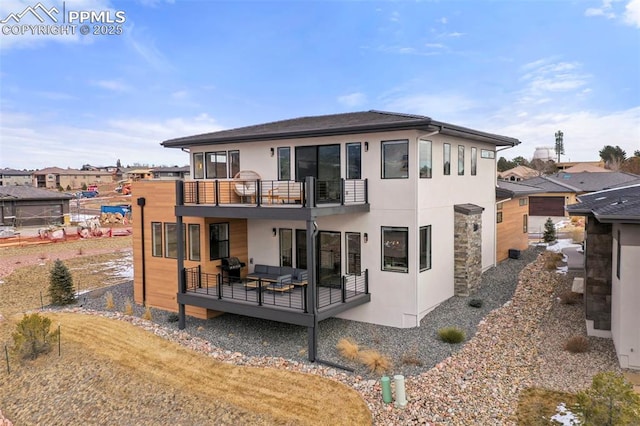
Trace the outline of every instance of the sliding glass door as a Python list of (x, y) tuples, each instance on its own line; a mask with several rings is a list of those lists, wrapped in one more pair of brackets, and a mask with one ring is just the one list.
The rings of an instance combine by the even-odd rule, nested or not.
[(310, 146), (296, 147), (296, 181), (304, 181), (307, 176), (311, 176), (317, 178), (316, 197), (318, 203), (336, 203), (340, 202), (341, 189), (340, 186), (340, 145), (322, 145), (318, 146)]
[(341, 234), (338, 232), (320, 231), (318, 234), (318, 285), (328, 287), (340, 287), (341, 283)]

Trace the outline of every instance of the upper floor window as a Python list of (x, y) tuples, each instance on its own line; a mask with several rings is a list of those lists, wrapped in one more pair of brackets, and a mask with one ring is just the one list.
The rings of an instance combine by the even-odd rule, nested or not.
[(233, 151), (229, 151), (229, 177), (235, 177), (240, 171), (240, 151), (238, 150), (231, 150)]
[(427, 140), (419, 139), (419, 170), (420, 178), (432, 178), (432, 142)]
[(210, 179), (213, 178), (227, 178), (227, 156), (226, 151), (221, 151), (217, 152), (208, 152), (205, 154), (206, 158), (206, 177)]
[(361, 179), (361, 143), (346, 143), (347, 163), (347, 179)]
[(465, 165), (465, 147), (462, 145), (458, 145), (458, 175), (464, 175), (465, 169), (464, 171)]
[(495, 159), (495, 151), (483, 149), (481, 151), (481, 158), (491, 159)]
[(525, 198), (520, 198), (519, 201), (519, 206), (524, 206), (528, 205), (528, 200), (525, 196)]
[(450, 175), (451, 165), (451, 145), (447, 143), (443, 143), (443, 171), (444, 175)]
[(277, 151), (278, 153), (278, 180), (291, 180), (291, 168), (290, 151), (290, 147), (278, 147)]
[(398, 140), (396, 141), (382, 141), (382, 179), (404, 178), (408, 178), (408, 140)]
[(477, 148), (475, 147), (471, 147), (471, 175), (473, 176), (477, 175)]
[(204, 155), (201, 151), (200, 153), (194, 153), (193, 156), (193, 161), (194, 179), (204, 179)]

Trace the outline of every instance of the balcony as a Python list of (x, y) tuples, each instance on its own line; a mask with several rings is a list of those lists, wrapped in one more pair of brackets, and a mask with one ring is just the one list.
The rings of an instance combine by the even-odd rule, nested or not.
[(310, 285), (295, 285), (282, 291), (270, 286), (268, 282), (224, 278), (221, 274), (203, 273), (198, 266), (184, 269), (186, 292), (178, 294), (178, 302), (215, 310), (274, 320), (294, 324), (309, 326), (313, 325), (313, 310), (310, 303), (315, 303), (318, 320), (325, 319), (356, 306), (370, 301), (368, 286), (368, 271), (366, 270), (357, 275), (342, 276), (340, 286), (324, 286), (320, 283), (315, 289), (315, 297), (309, 297)]

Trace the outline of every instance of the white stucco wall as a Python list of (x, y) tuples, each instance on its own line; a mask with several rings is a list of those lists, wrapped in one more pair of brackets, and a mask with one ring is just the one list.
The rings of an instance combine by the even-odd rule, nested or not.
[[(612, 290), (612, 336), (621, 367), (626, 368), (640, 369), (640, 266), (640, 225), (622, 224), (614, 224), (613, 229), (613, 237)], [(620, 262), (620, 279), (617, 275), (618, 252), (617, 247), (618, 230), (620, 234), (621, 251)]]
[[(481, 159), (481, 149), (496, 150), (493, 145), (467, 141), (457, 138), (435, 135), (427, 137), (433, 144), (433, 178), (419, 179), (418, 139), (424, 132), (404, 131), (344, 136), (284, 140), (278, 141), (202, 147), (197, 151), (224, 151), (240, 149), (240, 170), (254, 170), (265, 180), (277, 180), (277, 147), (291, 147), (291, 177), (295, 177), (295, 146), (341, 144), (341, 175), (346, 176), (346, 143), (362, 142), (362, 177), (369, 180), (370, 213), (322, 217), (317, 220), (319, 230), (340, 232), (342, 241), (342, 273), (346, 270), (345, 232), (368, 233), (368, 242), (361, 241), (361, 268), (369, 270), (369, 288), (372, 301), (341, 314), (343, 318), (398, 327), (415, 327), (428, 312), (453, 295), (454, 284), (453, 277), (454, 205), (468, 203), (480, 205), (485, 209), (482, 216), (482, 268), (486, 269), (495, 263), (495, 159)], [(306, 229), (305, 223), (264, 220), (248, 220), (248, 253), (254, 264), (258, 263), (279, 264), (279, 238), (272, 235), (272, 228)], [(381, 230), (383, 226), (407, 227), (409, 231), (409, 273), (381, 271)], [(409, 140), (409, 177), (405, 179), (381, 179), (381, 141), (403, 139)], [(419, 273), (419, 226), (432, 225), (432, 269)], [(451, 175), (443, 176), (442, 144), (446, 142), (451, 144)], [(458, 145), (465, 145), (465, 174), (459, 177), (457, 159)], [(477, 176), (471, 176), (471, 146), (477, 147)], [(274, 148), (274, 156), (270, 156), (270, 148)], [(368, 151), (365, 151), (364, 142), (368, 142)], [(254, 270), (250, 263), (248, 271)]]

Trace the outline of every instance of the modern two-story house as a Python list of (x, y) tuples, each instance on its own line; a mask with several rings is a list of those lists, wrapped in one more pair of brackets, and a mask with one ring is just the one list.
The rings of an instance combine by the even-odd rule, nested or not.
[(291, 119), (164, 141), (162, 146), (190, 152), (190, 180), (170, 182), (154, 180), (135, 182), (134, 274), (136, 302), (179, 312), (180, 328), (185, 327), (185, 314), (207, 319), (223, 311), (309, 327), (309, 359), (315, 360), (315, 337), (317, 322), (333, 316), (396, 327), (416, 327), (428, 312), (455, 294), (466, 295), (479, 284), (482, 271), (496, 264), (496, 149), (517, 145), (519, 140), (433, 120), (426, 116), (370, 111)]

